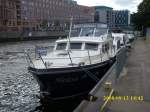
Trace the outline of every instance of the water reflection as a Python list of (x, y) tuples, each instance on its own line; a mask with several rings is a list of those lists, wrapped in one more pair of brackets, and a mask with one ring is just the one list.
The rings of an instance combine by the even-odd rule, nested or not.
[(65, 100), (54, 102), (49, 102), (45, 99), (40, 100), (41, 105), (37, 107), (36, 108), (36, 109), (32, 111), (45, 112), (71, 112), (79, 105), (82, 100), (83, 97), (77, 97), (79, 98), (68, 99), (70, 100)]
[(47, 102), (45, 98), (45, 101), (44, 99), (40, 100), (38, 96), (39, 96), (39, 87), (36, 81), (32, 76), (27, 70), (27, 63), (24, 54), (22, 53), (21, 52), (28, 48), (33, 49), (38, 45), (51, 45), (56, 40), (46, 40), (42, 41), (34, 41), (18, 42), (6, 43), (0, 44), (0, 112), (72, 112), (72, 111), (80, 102), (83, 98), (84, 97), (80, 97), (67, 100), (59, 102)]

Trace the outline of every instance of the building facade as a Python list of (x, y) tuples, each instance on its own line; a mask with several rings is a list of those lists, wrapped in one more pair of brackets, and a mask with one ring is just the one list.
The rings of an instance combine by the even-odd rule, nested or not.
[(104, 6), (95, 6), (94, 9), (95, 7), (95, 12), (94, 21), (97, 22), (103, 23), (107, 24), (109, 28), (126, 28), (130, 26), (130, 12), (127, 10), (113, 10), (113, 8)]
[(16, 30), (17, 23), (16, 8), (16, 2), (12, 0), (0, 0), (0, 30), (5, 30), (3, 31), (8, 30)]
[[(4, 13), (1, 13), (0, 22), (2, 24), (0, 27), (1, 27), (4, 25), (6, 27), (5, 21), (7, 21), (9, 23), (8, 21), (10, 20), (12, 21), (11, 25), (19, 30), (36, 30), (44, 27), (59, 26), (64, 26), (68, 27), (70, 22), (70, 18), (73, 17), (73, 21), (74, 23), (89, 22), (93, 22), (94, 20), (94, 8), (85, 6), (78, 5), (77, 2), (76, 2), (72, 0), (0, 0), (0, 11)], [(11, 16), (13, 17), (8, 17)]]
[(90, 7), (86, 6), (78, 5), (76, 1), (70, 0), (0, 0), (0, 31), (3, 30), (37, 30), (48, 27), (58, 26), (62, 27), (69, 28), (70, 20), (71, 17), (73, 17), (73, 22), (75, 23), (94, 22), (98, 22), (107, 24), (109, 28), (125, 27), (130, 25), (130, 12), (127, 10), (113, 10), (113, 8), (104, 6), (100, 6)]
[(113, 21), (113, 15), (112, 17), (113, 12), (113, 8), (104, 6), (97, 6), (93, 7), (95, 8), (95, 20), (94, 18), (95, 22), (97, 22), (104, 23), (108, 25), (108, 27), (112, 27)]
[(113, 27), (122, 28), (129, 27), (130, 23), (130, 12), (127, 10), (114, 10), (113, 13), (114, 23)]

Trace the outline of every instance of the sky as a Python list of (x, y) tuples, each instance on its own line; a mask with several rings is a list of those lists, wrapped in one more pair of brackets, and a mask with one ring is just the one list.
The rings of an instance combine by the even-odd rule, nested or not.
[(99, 5), (111, 7), (115, 10), (119, 10), (126, 9), (130, 10), (131, 13), (136, 12), (137, 12), (137, 6), (143, 1), (141, 0), (75, 0), (79, 3), (78, 4), (82, 5), (91, 6)]

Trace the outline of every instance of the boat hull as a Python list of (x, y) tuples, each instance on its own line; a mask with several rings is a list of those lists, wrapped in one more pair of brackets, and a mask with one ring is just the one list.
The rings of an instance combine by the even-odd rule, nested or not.
[(29, 72), (33, 74), (33, 75), (37, 80), (38, 83), (40, 87), (40, 94), (42, 98), (45, 98), (51, 100), (61, 100), (84, 95), (88, 94), (90, 91), (104, 75), (114, 62), (115, 60), (115, 58), (111, 58), (113, 59), (100, 63), (83, 66), (66, 68), (60, 68), (42, 69), (37, 69), (30, 67), (28, 68)]

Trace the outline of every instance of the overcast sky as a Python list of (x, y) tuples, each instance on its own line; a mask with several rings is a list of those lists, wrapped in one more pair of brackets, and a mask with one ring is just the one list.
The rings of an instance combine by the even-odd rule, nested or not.
[(138, 6), (141, 1), (142, 3), (142, 0), (75, 0), (79, 3), (78, 4), (82, 5), (93, 6), (98, 5), (102, 5), (111, 7), (115, 10), (126, 9), (130, 10), (132, 12), (136, 12), (137, 10), (137, 6)]

